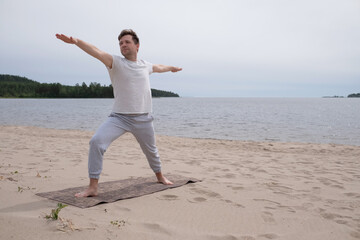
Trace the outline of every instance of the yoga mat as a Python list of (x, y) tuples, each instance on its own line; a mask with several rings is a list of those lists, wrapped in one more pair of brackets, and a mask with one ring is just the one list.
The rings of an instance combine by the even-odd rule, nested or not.
[(49, 192), (37, 193), (36, 195), (81, 208), (87, 208), (103, 203), (111, 203), (120, 200), (138, 197), (165, 190), (182, 186), (186, 184), (198, 182), (199, 180), (191, 178), (192, 179), (178, 175), (168, 175), (167, 178), (173, 182), (173, 185), (166, 185), (156, 182), (155, 176), (146, 178), (140, 177), (107, 182), (100, 182), (98, 196), (94, 197), (78, 198), (73, 195), (84, 190), (89, 186), (87, 186), (70, 188), (56, 191)]

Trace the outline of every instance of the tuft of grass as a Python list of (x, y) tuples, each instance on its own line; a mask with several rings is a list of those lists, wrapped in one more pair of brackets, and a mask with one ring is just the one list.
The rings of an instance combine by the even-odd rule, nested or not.
[(62, 208), (69, 206), (61, 203), (59, 203), (58, 202), (57, 207), (56, 209), (52, 209), (50, 215), (46, 215), (45, 218), (47, 219), (58, 220), (59, 216), (59, 212), (60, 212)]
[(123, 220), (118, 221), (120, 220), (114, 220), (116, 221), (110, 221), (110, 222), (113, 226), (117, 226), (119, 228), (123, 226), (125, 226), (126, 222)]
[[(24, 190), (30, 190), (30, 187), (23, 188), (23, 187), (18, 186), (18, 192), (22, 193)], [(34, 189), (34, 188), (33, 187), (33, 189)]]

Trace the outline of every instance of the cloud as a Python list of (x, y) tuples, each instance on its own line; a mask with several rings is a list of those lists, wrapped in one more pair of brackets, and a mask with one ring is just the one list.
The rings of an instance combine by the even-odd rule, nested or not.
[(97, 1), (84, 0), (76, 1), (48, 1), (44, 0), (22, 1), (3, 0), (0, 4), (0, 33), (2, 37), (0, 64), (0, 72), (26, 76), (42, 82), (59, 81), (66, 84), (97, 81), (104, 85), (109, 83), (107, 71), (101, 64), (88, 56), (80, 50), (62, 43), (55, 38), (55, 33), (60, 32), (81, 38), (110, 53), (120, 54), (117, 39), (119, 32), (125, 28), (133, 28), (140, 36), (140, 57), (151, 62), (181, 66), (185, 70), (178, 74), (165, 74), (156, 78), (155, 87), (180, 92), (184, 95), (229, 96), (242, 96), (247, 91), (254, 96), (265, 95), (287, 96), (292, 95), (308, 96), (308, 91), (299, 85), (305, 84), (310, 88), (313, 96), (322, 96), (324, 83), (341, 90), (343, 94), (359, 91), (360, 37), (359, 29), (360, 25), (360, 2), (356, 0), (339, 1), (307, 0), (286, 1), (282, 0), (235, 1), (229, 0), (167, 1), (163, 0), (145, 1), (117, 1), (113, 0)]

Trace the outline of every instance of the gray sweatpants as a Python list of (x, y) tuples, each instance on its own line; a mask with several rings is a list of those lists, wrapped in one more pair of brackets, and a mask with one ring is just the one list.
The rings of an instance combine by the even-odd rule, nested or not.
[(103, 156), (106, 150), (112, 142), (122, 135), (126, 132), (130, 132), (134, 135), (146, 157), (152, 170), (156, 173), (161, 172), (161, 163), (155, 141), (155, 137), (153, 125), (153, 118), (151, 114), (131, 115), (111, 113), (109, 117), (99, 128), (90, 141), (90, 145), (88, 163), (89, 178), (99, 179), (100, 174), (102, 170), (103, 160)]

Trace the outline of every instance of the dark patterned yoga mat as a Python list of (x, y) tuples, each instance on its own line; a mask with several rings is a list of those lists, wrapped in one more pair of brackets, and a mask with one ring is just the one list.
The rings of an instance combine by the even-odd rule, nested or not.
[(177, 187), (190, 183), (194, 183), (200, 180), (195, 179), (191, 179), (178, 175), (170, 175), (166, 176), (175, 184), (171, 185), (164, 185), (160, 183), (157, 183), (154, 177), (142, 178), (133, 178), (107, 182), (99, 183), (99, 192), (97, 197), (77, 198), (73, 195), (84, 190), (88, 187), (87, 186), (71, 188), (57, 191), (38, 193), (36, 195), (71, 205), (82, 208), (86, 208), (94, 206), (101, 203), (110, 203), (115, 201), (137, 197)]

